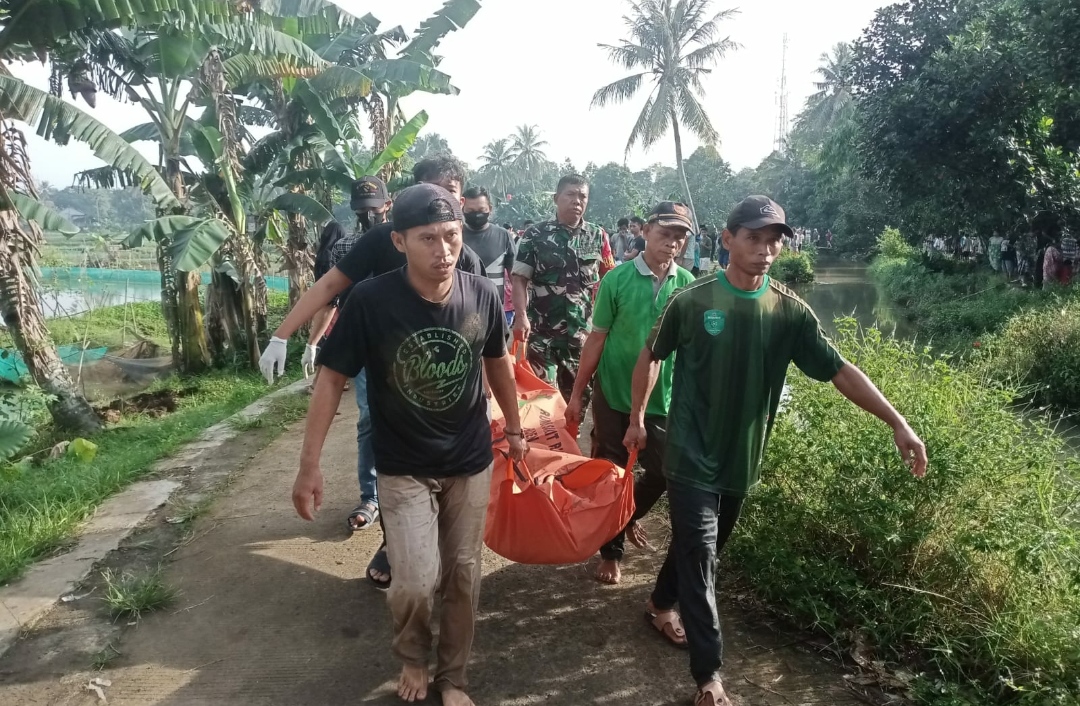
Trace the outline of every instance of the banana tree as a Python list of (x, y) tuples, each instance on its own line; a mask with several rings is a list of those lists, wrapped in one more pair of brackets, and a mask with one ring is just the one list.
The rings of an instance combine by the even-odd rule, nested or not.
[(48, 335), (39, 301), (39, 288), (34, 276), (34, 259), (42, 244), (42, 227), (74, 234), (78, 229), (37, 200), (22, 133), (0, 116), (0, 313), (34, 381), (49, 396), (49, 411), (58, 427), (82, 434), (90, 434), (101, 430), (101, 421), (84, 397), (78, 392)]
[[(71, 231), (73, 227), (40, 205), (34, 206), (34, 191), (21, 133), (9, 125), (5, 131), (6, 154), (0, 180), (8, 194), (0, 214), (3, 225), (4, 262), (0, 268), (0, 308), (36, 384), (56, 398), (51, 409), (57, 425), (85, 432), (94, 431), (99, 423), (86, 401), (76, 390), (49, 340), (31, 274), (34, 270), (39, 236), (37, 229)], [(126, 173), (148, 193), (161, 208), (172, 208), (178, 203), (162, 177), (141, 154), (102, 123), (72, 105), (7, 75), (0, 75), (0, 116), (30, 124), (41, 137), (65, 144), (72, 140), (87, 143), (104, 162)]]
[[(315, 74), (325, 62), (301, 42), (256, 18), (236, 18), (229, 24), (204, 23), (180, 32), (164, 27), (148, 32), (99, 34), (86, 53), (105, 90), (122, 99), (134, 102), (146, 111), (150, 123), (128, 132), (131, 139), (153, 138), (159, 145), (162, 170), (170, 190), (178, 202), (174, 208), (159, 210), (159, 215), (191, 215), (189, 188), (196, 180), (184, 157), (190, 155), (192, 123), (189, 113), (201, 96), (197, 74), (212, 51), (248, 58), (254, 57), (277, 63), (277, 70), (298, 76)], [(156, 232), (166, 239), (156, 241), (158, 262), (162, 278), (162, 303), (170, 329), (174, 359), (182, 370), (195, 373), (210, 365), (211, 357), (205, 329), (199, 286), (202, 279), (197, 272), (181, 270), (172, 259), (171, 230)], [(100, 186), (109, 186), (114, 177), (91, 172), (82, 176)], [(54, 61), (55, 71), (69, 70), (63, 61)], [(75, 61), (87, 61), (82, 55)]]

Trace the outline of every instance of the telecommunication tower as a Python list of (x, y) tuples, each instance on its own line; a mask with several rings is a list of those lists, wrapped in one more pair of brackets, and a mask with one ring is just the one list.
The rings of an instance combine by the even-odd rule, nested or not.
[(783, 41), (781, 73), (779, 85), (778, 102), (779, 110), (775, 134), (774, 147), (776, 151), (783, 152), (787, 146), (790, 122), (788, 102), (789, 98), (786, 74), (786, 56), (788, 48), (788, 34), (784, 32)]

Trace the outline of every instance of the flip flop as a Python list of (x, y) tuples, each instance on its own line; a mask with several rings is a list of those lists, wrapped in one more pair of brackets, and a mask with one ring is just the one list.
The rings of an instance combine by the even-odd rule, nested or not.
[[(687, 649), (687, 643), (685, 631), (679, 614), (676, 610), (659, 611), (650, 603), (646, 605), (645, 620), (670, 644), (680, 649)], [(666, 630), (670, 625), (671, 631)]]
[(721, 682), (717, 681), (713, 681), (699, 688), (696, 693), (694, 699), (694, 706), (733, 706), (732, 702), (728, 696)]
[[(347, 519), (347, 523), (350, 533), (365, 529), (373, 525), (379, 516), (379, 506), (374, 502), (370, 500), (363, 502), (350, 513)], [(362, 522), (353, 522), (357, 520), (362, 520)]]
[(391, 574), (391, 568), (386, 550), (385, 542), (378, 550), (367, 567), (366, 574), (367, 578), (377, 590), (384, 591), (388, 590), (391, 585), (392, 578), (384, 581), (375, 580), (372, 576), (372, 571), (389, 575)]

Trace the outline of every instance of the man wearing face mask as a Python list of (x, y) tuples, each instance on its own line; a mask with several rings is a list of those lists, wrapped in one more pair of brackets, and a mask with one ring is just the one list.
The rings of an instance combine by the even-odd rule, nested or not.
[[(482, 262), (487, 276), (501, 293), (505, 293), (507, 272), (512, 269), (516, 255), (516, 248), (513, 236), (505, 229), (490, 222), (492, 206), (489, 192), (486, 188), (475, 186), (465, 190), (463, 211), (464, 217), (463, 242), (475, 252)], [(512, 322), (512, 305), (507, 314), (507, 325)]]

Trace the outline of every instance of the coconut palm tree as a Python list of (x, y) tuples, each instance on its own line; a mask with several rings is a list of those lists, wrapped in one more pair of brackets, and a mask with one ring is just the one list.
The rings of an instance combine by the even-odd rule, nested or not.
[(510, 138), (502, 138), (488, 143), (480, 157), (481, 164), (480, 170), (486, 178), (500, 190), (501, 197), (504, 201), (510, 185), (519, 173), (516, 160), (518, 155), (510, 146)]
[(430, 133), (430, 134), (419, 137), (413, 146), (409, 151), (409, 156), (415, 161), (419, 161), (427, 157), (437, 154), (451, 152), (449, 145), (446, 139), (438, 133)]
[(805, 108), (799, 117), (799, 122), (813, 135), (819, 138), (827, 134), (852, 115), (854, 106), (853, 97), (853, 53), (851, 44), (842, 42), (835, 45), (831, 51), (821, 54), (817, 71), (821, 80), (815, 83), (816, 92), (807, 99)]
[(542, 148), (548, 146), (548, 143), (540, 138), (536, 126), (523, 125), (518, 127), (511, 137), (511, 151), (514, 156), (514, 165), (517, 170), (526, 177), (531, 186), (535, 186), (535, 178), (537, 173), (547, 163), (548, 159)]
[(674, 137), (677, 163), (687, 204), (694, 210), (684, 165), (681, 128), (686, 127), (708, 146), (714, 146), (720, 138), (699, 100), (704, 94), (702, 77), (712, 72), (711, 66), (738, 46), (728, 38), (720, 38), (720, 25), (737, 11), (727, 9), (709, 17), (710, 0), (642, 0), (631, 3), (632, 13), (624, 18), (631, 37), (617, 46), (601, 44), (613, 62), (634, 73), (599, 89), (593, 96), (592, 105), (597, 108), (628, 101), (637, 94), (646, 80), (651, 81), (651, 90), (626, 144), (627, 155), (639, 143), (646, 151), (672, 130)]

